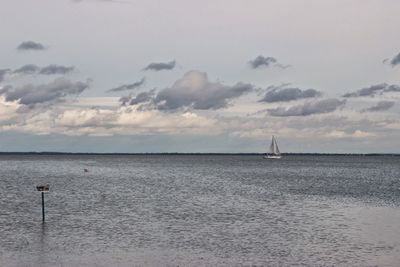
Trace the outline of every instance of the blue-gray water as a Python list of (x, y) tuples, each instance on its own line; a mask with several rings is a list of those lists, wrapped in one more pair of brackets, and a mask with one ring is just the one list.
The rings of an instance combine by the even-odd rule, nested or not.
[[(259, 156), (153, 155), (127, 156), (105, 155), (0, 155), (0, 266), (233, 266), (400, 266), (400, 157), (378, 156), (287, 156), (280, 160), (264, 160)], [(34, 187), (42, 183), (50, 183), (50, 192), (45, 195), (47, 223), (41, 224), (41, 197)], [(86, 174), (84, 168), (90, 169)]]

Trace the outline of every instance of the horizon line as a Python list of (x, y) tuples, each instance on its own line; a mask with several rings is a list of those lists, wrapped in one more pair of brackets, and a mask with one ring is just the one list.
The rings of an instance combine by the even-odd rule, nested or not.
[[(250, 155), (264, 155), (267, 153), (251, 152), (194, 152), (68, 152), (46, 151), (23, 151), (25, 152), (17, 151), (0, 151), (0, 155)], [(400, 153), (354, 153), (350, 152), (348, 153), (326, 152), (286, 152), (280, 154), (285, 155), (329, 155), (336, 156), (334, 155), (353, 156), (400, 156)]]

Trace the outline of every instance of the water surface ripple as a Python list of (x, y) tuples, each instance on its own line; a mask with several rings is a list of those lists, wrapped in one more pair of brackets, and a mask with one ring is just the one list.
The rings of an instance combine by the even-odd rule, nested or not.
[[(260, 156), (174, 155), (0, 155), (0, 266), (215, 266), (399, 266), (400, 259), (400, 157), (378, 156), (287, 156), (280, 160), (263, 160)], [(35, 186), (42, 183), (50, 183), (50, 193), (45, 195), (47, 216), (45, 225), (41, 223), (41, 194), (35, 191)]]

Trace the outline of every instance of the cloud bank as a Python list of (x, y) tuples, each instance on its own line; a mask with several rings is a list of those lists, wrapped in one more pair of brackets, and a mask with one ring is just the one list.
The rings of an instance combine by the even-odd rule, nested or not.
[(381, 101), (376, 104), (376, 105), (369, 108), (363, 110), (363, 112), (372, 112), (385, 111), (389, 109), (394, 106), (395, 102), (393, 101)]
[(274, 116), (280, 117), (299, 116), (306, 116), (314, 114), (327, 113), (334, 111), (345, 104), (346, 100), (332, 99), (325, 99), (323, 100), (307, 102), (301, 105), (292, 106), (288, 108), (280, 107), (273, 109), (268, 109), (269, 115)]
[(343, 97), (358, 97), (369, 96), (373, 96), (377, 94), (381, 94), (385, 92), (400, 92), (400, 86), (394, 84), (390, 85), (386, 83), (380, 83), (382, 84), (372, 85), (372, 86), (360, 89), (354, 92), (344, 94)]
[(34, 85), (30, 84), (20, 87), (14, 88), (11, 86), (6, 86), (0, 90), (0, 95), (4, 96), (7, 102), (11, 102), (15, 101), (21, 104), (33, 107), (35, 104), (46, 103), (63, 100), (66, 96), (71, 95), (77, 95), (81, 93), (90, 86), (87, 82), (73, 82), (63, 78), (59, 78), (48, 84)]
[(270, 103), (275, 102), (284, 102), (305, 98), (310, 98), (317, 97), (321, 95), (321, 92), (318, 91), (314, 89), (310, 89), (302, 90), (298, 88), (286, 87), (279, 87), (271, 86), (273, 87), (269, 87), (269, 90), (261, 100), (258, 101), (262, 102), (266, 102)]

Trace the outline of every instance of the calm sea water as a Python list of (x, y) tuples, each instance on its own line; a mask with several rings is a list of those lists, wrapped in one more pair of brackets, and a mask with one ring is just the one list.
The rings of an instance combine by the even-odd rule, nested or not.
[[(257, 156), (169, 156), (61, 155), (54, 156), (26, 155), (0, 155), (0, 266), (237, 266), (400, 266), (400, 157), (378, 156), (287, 156), (280, 160), (264, 160)], [(41, 197), (34, 187), (42, 183), (50, 183), (50, 192), (45, 195), (46, 209), (46, 224), (41, 223)]]

